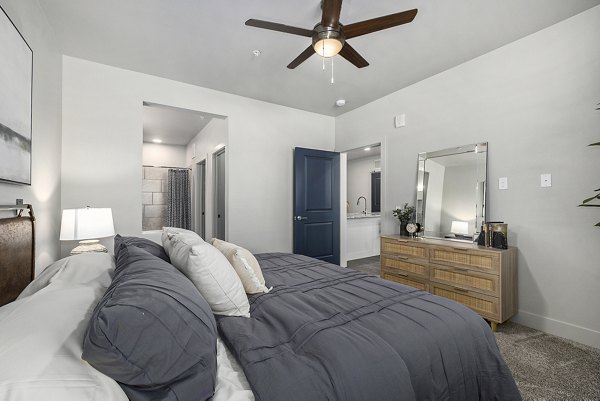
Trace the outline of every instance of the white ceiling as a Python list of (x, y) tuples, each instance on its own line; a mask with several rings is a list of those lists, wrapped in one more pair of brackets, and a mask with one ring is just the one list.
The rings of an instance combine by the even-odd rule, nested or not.
[[(375, 145), (370, 145), (346, 151), (347, 159), (348, 161), (363, 158), (369, 157), (380, 156), (381, 154), (381, 144), (373, 144)], [(369, 147), (368, 151), (364, 150)]]
[(167, 106), (148, 103), (144, 103), (143, 112), (143, 142), (151, 142), (155, 139), (161, 139), (163, 144), (185, 146), (207, 125), (214, 116), (208, 113), (204, 113)]
[[(370, 62), (370, 67), (358, 69), (340, 57), (334, 57), (335, 85), (329, 84), (330, 66), (323, 72), (321, 60), (315, 55), (294, 70), (286, 69), (287, 64), (310, 44), (310, 39), (302, 37), (244, 26), (244, 22), (250, 18), (262, 19), (310, 29), (320, 20), (320, 0), (234, 0), (220, 1), (198, 0), (40, 0), (65, 54), (119, 67), (318, 113), (335, 116), (360, 106), (549, 26), (599, 4), (600, 0), (461, 0), (445, 1), (423, 0), (344, 0), (340, 22), (347, 24), (414, 8), (420, 9), (413, 23), (349, 40), (350, 44)], [(346, 98), (346, 106), (337, 109), (334, 104), (338, 98)], [(261, 57), (252, 56), (253, 49), (261, 49)]]

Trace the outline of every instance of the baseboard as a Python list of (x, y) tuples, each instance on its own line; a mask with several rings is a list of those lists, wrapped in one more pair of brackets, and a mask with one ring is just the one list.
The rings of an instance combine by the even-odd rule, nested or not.
[(600, 331), (597, 331), (565, 322), (521, 310), (518, 314), (511, 319), (514, 322), (557, 336), (561, 337), (596, 348), (600, 348)]
[(369, 257), (376, 256), (380, 254), (379, 248), (376, 249), (347, 253), (347, 261)]

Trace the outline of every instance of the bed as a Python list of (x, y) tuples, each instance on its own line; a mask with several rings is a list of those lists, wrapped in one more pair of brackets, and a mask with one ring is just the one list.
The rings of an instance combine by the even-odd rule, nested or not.
[[(219, 335), (216, 344), (217, 366), (214, 400), (495, 400), (521, 400), (520, 395), (511, 374), (499, 353), (492, 331), (479, 316), (462, 306), (445, 299), (301, 255), (272, 253), (257, 255), (265, 280), (273, 289), (268, 293), (249, 296), (251, 318), (224, 316), (215, 317)], [(63, 259), (50, 266), (23, 290), (17, 300), (0, 307), (0, 400), (38, 399), (51, 400), (127, 400), (127, 396), (117, 383), (82, 360), (82, 344), (88, 322), (96, 305), (110, 286), (115, 270), (115, 258), (107, 254), (84, 254)]]

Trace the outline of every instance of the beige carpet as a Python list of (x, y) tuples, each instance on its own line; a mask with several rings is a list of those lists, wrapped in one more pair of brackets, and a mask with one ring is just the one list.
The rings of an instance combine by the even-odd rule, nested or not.
[(498, 326), (496, 336), (498, 345), (512, 373), (525, 401), (600, 401), (600, 349), (593, 348), (535, 330), (513, 323), (507, 323)]

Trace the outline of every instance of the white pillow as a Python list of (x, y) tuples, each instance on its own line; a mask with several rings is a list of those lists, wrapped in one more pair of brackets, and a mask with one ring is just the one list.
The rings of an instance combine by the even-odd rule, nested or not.
[[(193, 241), (189, 244), (190, 238), (179, 234), (175, 234), (168, 237), (169, 255), (172, 264), (188, 277), (194, 284), (210, 306), (214, 314), (220, 315), (249, 317), (249, 303), (240, 279), (231, 265), (220, 251), (208, 243)], [(167, 250), (167, 242), (163, 245)]]
[(211, 242), (228, 260), (235, 270), (239, 277), (244, 287), (246, 293), (251, 294), (264, 293), (268, 293), (269, 289), (265, 285), (265, 281), (259, 264), (253, 254), (247, 250), (232, 243), (226, 242), (214, 237)]
[(204, 242), (202, 238), (196, 233), (192, 231), (180, 228), (172, 227), (163, 227), (161, 239), (163, 246), (167, 254), (170, 258), (171, 242), (171, 238), (176, 235), (177, 235), (183, 240), (190, 245), (202, 243)]

